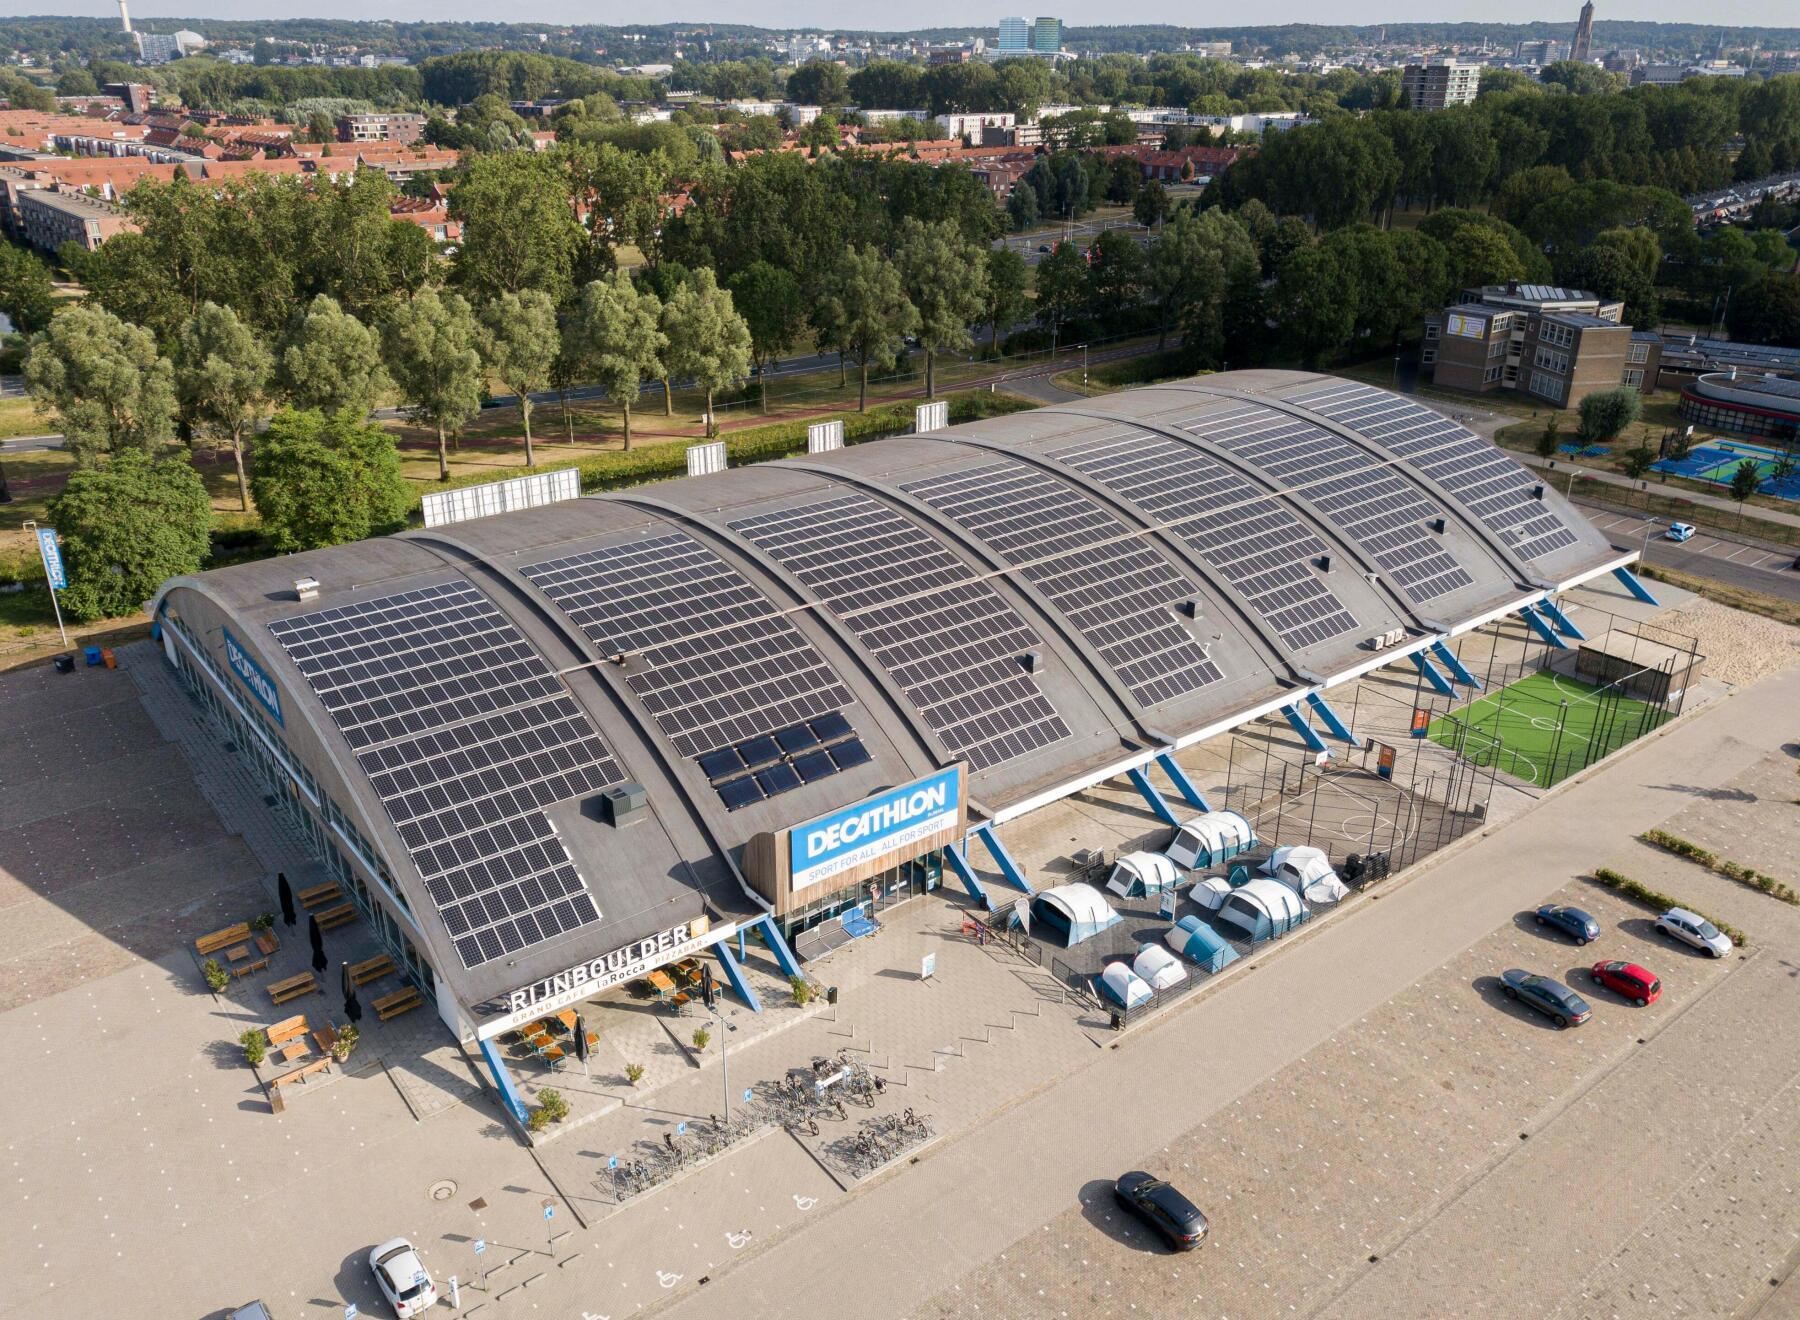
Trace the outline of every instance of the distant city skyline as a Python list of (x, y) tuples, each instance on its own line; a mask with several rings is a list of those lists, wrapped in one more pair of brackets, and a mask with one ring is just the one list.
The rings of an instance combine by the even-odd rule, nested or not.
[[(629, 25), (636, 23), (738, 23), (770, 28), (803, 26), (887, 31), (898, 15), (890, 5), (819, 0), (668, 0), (650, 20), (643, 4), (616, 0), (532, 0), (500, 7), (488, 0), (227, 0), (168, 0), (146, 3), (133, 2), (133, 22), (159, 25), (173, 20), (319, 18), (325, 19)], [(1604, 1), (1597, 6), (1597, 22), (1622, 20), (1701, 23), (1728, 26), (1800, 26), (1800, 13), (1790, 0), (1718, 0), (1699, 13), (1658, 0), (1637, 3)], [(1478, 0), (1384, 0), (1353, 20), (1359, 25), (1404, 22), (1567, 22), (1572, 32), (1580, 1), (1508, 9), (1503, 15)], [(1060, 17), (1066, 27), (1160, 23), (1191, 27), (1223, 25), (1223, 15), (1199, 13), (1185, 0), (1084, 0), (1042, 5), (1040, 11)], [(1306, 23), (1337, 25), (1347, 21), (1339, 0), (1286, 0), (1259, 7), (1247, 25)], [(117, 19), (115, 0), (0, 0), (0, 17), (58, 14)], [(976, 17), (966, 0), (918, 0), (904, 9), (907, 29), (966, 26)], [(992, 29), (1003, 15), (1040, 13), (999, 2), (978, 18)]]

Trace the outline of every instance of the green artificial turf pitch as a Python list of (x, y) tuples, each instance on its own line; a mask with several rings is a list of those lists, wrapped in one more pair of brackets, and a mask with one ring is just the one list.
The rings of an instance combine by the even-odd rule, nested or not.
[(1467, 759), (1484, 767), (1497, 763), (1500, 771), (1541, 787), (1550, 786), (1660, 724), (1663, 712), (1649, 703), (1549, 671), (1540, 671), (1432, 721), (1427, 732), (1432, 741), (1462, 752)]

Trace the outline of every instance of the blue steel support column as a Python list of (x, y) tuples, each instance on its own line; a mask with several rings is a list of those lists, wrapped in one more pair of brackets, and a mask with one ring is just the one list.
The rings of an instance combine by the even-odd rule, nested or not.
[(1313, 731), (1296, 705), (1291, 704), (1281, 707), (1282, 712), (1305, 745), (1314, 752), (1323, 752), (1328, 750), (1327, 746), (1317, 733)]
[(503, 1059), (490, 1038), (478, 1041), (479, 1048), (490, 1069), (504, 1105), (515, 1120), (521, 1124), (528, 1122), (527, 1109)]
[(1587, 640), (1580, 628), (1568, 618), (1567, 614), (1550, 598), (1546, 598), (1537, 605), (1539, 610), (1562, 636), (1579, 640)]
[(1364, 741), (1353, 732), (1324, 698), (1319, 693), (1309, 693), (1306, 699), (1309, 705), (1317, 712), (1329, 731), (1336, 737), (1354, 747), (1361, 747)]
[(1141, 768), (1135, 767), (1127, 772), (1129, 779), (1153, 812), (1165, 823), (1171, 826), (1179, 826), (1179, 819)]
[(1034, 894), (1035, 890), (989, 824), (978, 825), (971, 835), (981, 840), (1001, 873), (1007, 881), (1027, 894)]
[(728, 941), (721, 941), (711, 946), (711, 950), (718, 958), (723, 968), (725, 977), (734, 992), (755, 1014), (763, 1010), (759, 998), (748, 981), (741, 966), (731, 952)]
[(1543, 641), (1558, 649), (1568, 649), (1567, 644), (1545, 621), (1535, 608), (1527, 605), (1518, 611), (1520, 617), (1524, 619)]
[(990, 912), (996, 910), (997, 906), (964, 856), (961, 847), (953, 843), (945, 847), (946, 861), (970, 895), (984, 906)]
[(1179, 794), (1188, 805), (1202, 812), (1210, 812), (1210, 805), (1176, 760), (1172, 752), (1165, 751), (1158, 754), (1155, 759)]
[(1455, 682), (1478, 689), (1484, 688), (1484, 683), (1467, 669), (1451, 649), (1441, 640), (1435, 640), (1430, 645), (1430, 649), (1449, 671)]
[(783, 974), (790, 977), (802, 975), (800, 964), (770, 914), (764, 914), (751, 923), (771, 952)]
[(1649, 604), (1656, 605), (1660, 603), (1654, 595), (1646, 588), (1638, 577), (1627, 567), (1622, 566), (1613, 570), (1614, 575), (1636, 599)]
[(1414, 652), (1408, 658), (1436, 691), (1443, 695), (1452, 697), (1456, 695), (1454, 687), (1432, 663), (1423, 652)]
[(740, 925), (737, 932), (736, 936), (738, 948), (738, 958), (742, 961), (747, 960), (746, 941), (746, 928)]

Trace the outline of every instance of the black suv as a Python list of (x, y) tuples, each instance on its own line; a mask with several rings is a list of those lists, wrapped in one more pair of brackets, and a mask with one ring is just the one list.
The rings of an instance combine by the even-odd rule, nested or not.
[(1208, 1219), (1196, 1206), (1168, 1183), (1144, 1171), (1131, 1171), (1118, 1178), (1115, 1184), (1114, 1195), (1120, 1206), (1138, 1217), (1159, 1234), (1176, 1251), (1190, 1250), (1200, 1245), (1208, 1232)]

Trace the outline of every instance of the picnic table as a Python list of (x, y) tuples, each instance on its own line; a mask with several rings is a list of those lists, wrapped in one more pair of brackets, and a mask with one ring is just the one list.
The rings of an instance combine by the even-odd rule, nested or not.
[(266, 988), (277, 1005), (299, 997), (318, 991), (319, 986), (312, 972), (307, 971), (295, 976), (271, 983)]
[(645, 978), (655, 994), (660, 998), (674, 994), (678, 988), (675, 983), (668, 974), (659, 969), (649, 972)]

